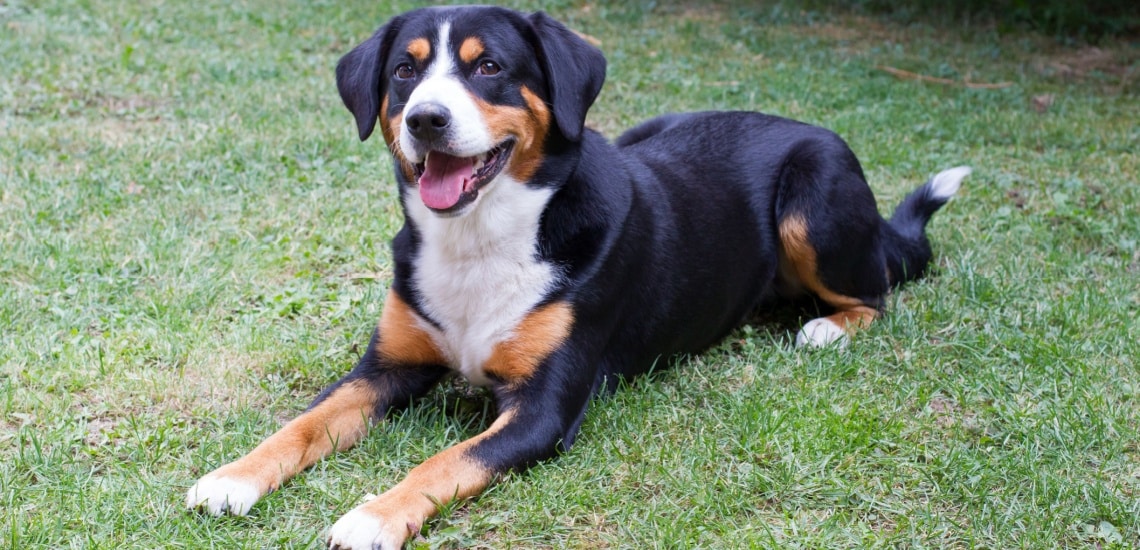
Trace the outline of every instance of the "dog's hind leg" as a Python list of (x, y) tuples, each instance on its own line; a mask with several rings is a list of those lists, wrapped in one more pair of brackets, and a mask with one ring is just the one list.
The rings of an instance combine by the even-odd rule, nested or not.
[(862, 175), (862, 171), (855, 157), (842, 142), (837, 139), (806, 140), (791, 149), (779, 177), (776, 216), (779, 245), (779, 274), (785, 286), (812, 294), (833, 308), (834, 312), (806, 323), (796, 338), (796, 344), (821, 346), (837, 342), (842, 345), (855, 332), (868, 326), (879, 314), (889, 283), (881, 229), (885, 222), (877, 211), (874, 198)]
[(830, 315), (812, 320), (803, 327), (796, 340), (798, 345), (824, 345), (838, 341), (843, 342), (856, 331), (867, 327), (877, 316), (890, 287), (921, 276), (931, 259), (931, 249), (924, 230), (932, 215), (954, 195), (971, 169), (963, 166), (942, 171), (903, 200), (888, 223), (878, 214), (872, 194), (853, 155), (838, 155), (825, 159), (802, 153), (791, 158), (781, 180), (777, 223), (780, 242), (780, 272), (783, 280), (811, 292), (836, 310)]
[(796, 337), (797, 345), (822, 346), (838, 342), (842, 346), (857, 330), (865, 328), (878, 316), (881, 296), (887, 289), (885, 270), (876, 279), (861, 281), (865, 287), (860, 297), (848, 295), (838, 291), (825, 283), (821, 272), (843, 272), (843, 266), (828, 263), (821, 269), (819, 252), (812, 242), (808, 225), (800, 215), (785, 217), (779, 224), (781, 274), (786, 279), (791, 279), (799, 286), (835, 309), (830, 315), (814, 319), (805, 324)]

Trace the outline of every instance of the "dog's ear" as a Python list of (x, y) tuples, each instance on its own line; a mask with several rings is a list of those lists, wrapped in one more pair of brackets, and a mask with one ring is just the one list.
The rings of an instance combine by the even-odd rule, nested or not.
[(387, 93), (385, 87), (387, 80), (383, 73), (385, 61), (401, 22), (401, 18), (394, 18), (380, 28), (369, 38), (340, 59), (336, 68), (336, 78), (338, 90), (345, 105), (355, 118), (361, 141), (366, 140), (373, 132), (378, 118), (382, 95)]
[(601, 51), (561, 24), (542, 12), (536, 12), (529, 19), (537, 38), (536, 50), (548, 83), (548, 96), (553, 109), (554, 119), (561, 132), (568, 140), (576, 142), (581, 139), (587, 111), (596, 99), (604, 82), (606, 70), (606, 61)]

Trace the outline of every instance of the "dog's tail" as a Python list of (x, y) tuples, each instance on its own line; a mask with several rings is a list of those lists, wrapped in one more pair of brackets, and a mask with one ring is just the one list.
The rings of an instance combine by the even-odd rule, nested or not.
[(971, 167), (959, 166), (941, 172), (902, 200), (895, 210), (888, 224), (882, 225), (890, 280), (892, 286), (921, 277), (932, 257), (931, 247), (925, 233), (925, 227), (935, 212), (948, 202), (959, 189), (963, 179), (971, 173)]

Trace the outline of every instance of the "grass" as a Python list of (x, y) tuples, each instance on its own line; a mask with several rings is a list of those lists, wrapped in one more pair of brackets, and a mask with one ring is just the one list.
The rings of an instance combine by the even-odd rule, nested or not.
[[(449, 508), (414, 545), (576, 548), (780, 547), (1123, 548), (1140, 546), (1140, 328), (1136, 312), (1140, 306), (1140, 110), (1135, 79), (1140, 56), (1135, 44), (1111, 40), (1092, 50), (964, 22), (939, 28), (836, 11), (802, 11), (782, 4), (560, 1), (544, 8), (600, 41), (610, 63), (608, 81), (589, 122), (609, 135), (664, 110), (758, 109), (831, 127), (847, 138), (860, 156), (884, 210), (935, 171), (964, 162), (976, 168), (961, 194), (930, 226), (937, 257), (932, 276), (893, 295), (888, 316), (846, 350), (794, 351), (788, 322), (754, 322), (705, 354), (684, 359), (592, 406), (577, 443), (566, 455), (501, 481), (476, 501)], [(324, 461), (257, 505), (246, 518), (204, 518), (182, 510), (182, 494), (197, 476), (251, 448), (354, 362), (379, 314), (391, 264), (386, 241), (401, 224), (388, 161), (377, 143), (360, 144), (332, 83), (335, 61), (406, 2), (145, 2), (4, 0), (0, 7), (0, 396), (0, 546), (105, 548), (314, 547), (327, 527), (364, 495), (388, 488), (416, 463), (485, 427), (493, 408), (484, 394), (449, 384), (379, 428), (358, 448)], [(993, 90), (899, 79), (877, 67), (960, 81), (1009, 84)]]

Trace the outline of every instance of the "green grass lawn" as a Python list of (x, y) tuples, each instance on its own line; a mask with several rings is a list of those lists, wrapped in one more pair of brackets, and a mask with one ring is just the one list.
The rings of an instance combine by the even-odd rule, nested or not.
[[(675, 110), (756, 109), (828, 126), (848, 138), (885, 210), (936, 171), (963, 163), (976, 168), (961, 192), (930, 224), (936, 255), (932, 276), (893, 295), (887, 316), (845, 350), (793, 350), (796, 310), (764, 316), (705, 354), (683, 360), (594, 404), (572, 451), (500, 482), (477, 500), (449, 508), (414, 545), (539, 548), (1031, 548), (1140, 547), (1140, 93), (1140, 48), (1121, 40), (1085, 49), (1030, 34), (1001, 34), (983, 25), (918, 23), (773, 5), (614, 1), (558, 1), (544, 9), (600, 41), (611, 67), (589, 123), (612, 136), (648, 116)], [(199, 475), (242, 454), (303, 408), (317, 391), (352, 367), (378, 317), (392, 269), (386, 242), (401, 224), (389, 162), (380, 142), (361, 143), (334, 87), (334, 62), (390, 16), (413, 5), (402, 2), (0, 0), (0, 548), (254, 548), (319, 546), (324, 530), (364, 496), (390, 488), (414, 464), (485, 427), (493, 408), (486, 395), (452, 383), (377, 429), (362, 445), (316, 465), (240, 518), (208, 518), (183, 510), (183, 494)], [(959, 82), (1004, 84), (993, 89), (901, 79), (882, 68)]]

